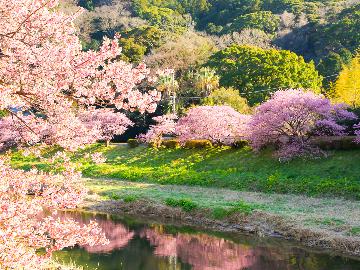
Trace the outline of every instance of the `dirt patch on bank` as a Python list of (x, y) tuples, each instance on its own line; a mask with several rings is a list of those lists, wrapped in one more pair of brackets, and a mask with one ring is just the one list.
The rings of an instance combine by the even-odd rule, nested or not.
[(196, 209), (190, 212), (186, 212), (180, 209), (167, 206), (153, 201), (145, 200), (141, 200), (126, 203), (120, 200), (116, 201), (99, 201), (94, 198), (82, 206), (84, 210), (119, 215), (127, 215), (146, 218), (166, 224), (173, 223), (181, 225), (193, 226), (198, 228), (224, 232), (243, 232), (252, 233), (261, 236), (267, 236), (280, 237), (297, 241), (308, 247), (322, 248), (353, 256), (360, 256), (360, 237), (346, 236), (331, 232), (319, 229), (311, 229), (303, 227), (290, 219), (273, 214), (257, 211), (250, 214), (235, 213), (221, 220), (217, 220), (211, 217), (211, 211), (207, 209)]

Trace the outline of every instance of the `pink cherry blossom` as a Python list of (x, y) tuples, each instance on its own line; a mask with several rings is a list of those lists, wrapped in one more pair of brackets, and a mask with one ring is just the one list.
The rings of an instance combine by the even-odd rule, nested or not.
[[(72, 151), (100, 139), (108, 139), (117, 133), (123, 132), (125, 128), (131, 124), (123, 115), (98, 108), (113, 108), (119, 110), (135, 110), (153, 112), (161, 96), (158, 91), (140, 89), (140, 85), (146, 81), (149, 71), (144, 64), (134, 67), (117, 59), (121, 52), (117, 36), (112, 40), (105, 38), (99, 51), (83, 51), (74, 26), (74, 21), (81, 11), (69, 16), (58, 10), (59, 0), (0, 0), (0, 109), (8, 112), (9, 116), (0, 120), (0, 147), (7, 147), (15, 144), (30, 147), (25, 153), (40, 156), (41, 152), (35, 145), (57, 145)], [(44, 217), (44, 209), (51, 213), (55, 210), (73, 208), (80, 204), (86, 193), (86, 189), (77, 173), (67, 157), (58, 153), (52, 160), (63, 159), (62, 166), (67, 169), (61, 174), (51, 174), (32, 170), (28, 172), (11, 168), (2, 156), (0, 160), (0, 269), (42, 269), (47, 264), (53, 251), (77, 244), (90, 246), (108, 243), (96, 223), (83, 226), (69, 219), (60, 219), (52, 214)], [(43, 247), (47, 254), (41, 255), (35, 251)], [(84, 114), (94, 114), (88, 117), (92, 124), (84, 120)], [(95, 161), (104, 161), (101, 156), (97, 156)], [(113, 126), (105, 123), (114, 120)]]
[[(96, 223), (83, 226), (70, 219), (62, 220), (56, 217), (54, 210), (69, 209), (76, 207), (83, 199), (86, 194), (86, 189), (81, 180), (81, 175), (75, 171), (71, 164), (65, 164), (67, 169), (62, 175), (55, 175), (33, 170), (29, 171), (15, 170), (10, 167), (5, 157), (0, 157), (0, 164), (0, 258), (0, 267), (7, 269), (42, 269), (49, 261), (53, 251), (62, 249), (76, 244), (89, 245), (107, 244), (108, 242)], [(36, 253), (39, 248), (44, 248), (46, 252), (43, 256)], [(53, 214), (44, 216), (44, 209)]]
[(189, 140), (204, 139), (214, 142), (212, 143), (229, 145), (238, 140), (244, 139), (247, 133), (247, 124), (250, 120), (252, 116), (240, 114), (229, 106), (198, 106), (190, 109), (185, 117), (180, 118), (176, 126), (176, 133), (179, 137), (180, 141), (184, 143)]
[(99, 164), (104, 163), (106, 162), (106, 158), (102, 153), (98, 152), (91, 154), (91, 159), (94, 163)]
[[(77, 118), (90, 106), (95, 104), (96, 108), (114, 105), (118, 109), (146, 111), (153, 112), (156, 107), (156, 103), (160, 98), (160, 94), (153, 90), (146, 92), (138, 90), (138, 85), (145, 80), (149, 74), (149, 70), (142, 64), (134, 68), (125, 62), (116, 60), (121, 52), (117, 36), (112, 40), (105, 38), (99, 51), (83, 51), (73, 23), (78, 14), (68, 15), (61, 13), (54, 7), (58, 5), (58, 0), (0, 0), (0, 76), (0, 110), (5, 109), (11, 114), (15, 114), (11, 108), (16, 108), (21, 111), (15, 115), (18, 120), (17, 125), (22, 125), (28, 129), (32, 129), (23, 120), (27, 117), (20, 112), (30, 113), (36, 121), (43, 122), (44, 126), (49, 125), (45, 138), (51, 137), (51, 143), (56, 143), (71, 149), (75, 149), (91, 141), (91, 137), (94, 137), (92, 141), (97, 139), (97, 134), (86, 134), (86, 130)], [(33, 143), (34, 139), (41, 139), (45, 137), (21, 137), (20, 141)], [(76, 139), (72, 139), (77, 132), (73, 131), (78, 131), (80, 136)]]
[(98, 109), (96, 110), (90, 110), (85, 112), (81, 115), (81, 119), (87, 126), (91, 130), (98, 130), (98, 135), (99, 133), (98, 139), (108, 142), (113, 139), (114, 135), (122, 135), (129, 127), (135, 125), (131, 120), (127, 118), (125, 114), (121, 113), (117, 113), (110, 109)]
[(164, 135), (174, 135), (175, 133), (176, 122), (177, 116), (173, 114), (167, 114), (169, 115), (165, 115), (152, 118), (156, 123), (155, 125), (151, 125), (149, 131), (145, 134), (140, 135), (138, 139), (143, 142), (151, 144), (153, 144), (158, 147), (160, 146)]
[(299, 89), (289, 89), (275, 92), (270, 99), (256, 108), (255, 114), (249, 124), (249, 139), (253, 148), (257, 151), (267, 145), (274, 145), (278, 148), (277, 155), (282, 159), (286, 160), (297, 156), (316, 155), (320, 154), (320, 150), (311, 144), (311, 138), (320, 135), (345, 135), (345, 127), (338, 122), (346, 119), (356, 119), (355, 115), (347, 111), (345, 105), (339, 104), (334, 105), (327, 99), (310, 91), (306, 91)]

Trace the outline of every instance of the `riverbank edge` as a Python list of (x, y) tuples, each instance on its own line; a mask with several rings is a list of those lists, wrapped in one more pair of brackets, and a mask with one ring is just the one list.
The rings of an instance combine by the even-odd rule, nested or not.
[(247, 233), (259, 236), (265, 236), (281, 238), (298, 242), (305, 247), (320, 249), (353, 257), (360, 260), (360, 239), (350, 236), (346, 237), (328, 233), (320, 230), (314, 230), (297, 225), (283, 217), (261, 211), (255, 211), (250, 214), (237, 213), (219, 220), (210, 217), (210, 209), (195, 209), (189, 212), (186, 212), (179, 208), (170, 207), (160, 203), (149, 200), (143, 199), (132, 202), (127, 202), (116, 200), (100, 200), (88, 199), (79, 210), (113, 215), (125, 215), (134, 217), (147, 218), (157, 222), (161, 222), (165, 224), (171, 224), (175, 223), (182, 226), (189, 226), (205, 230), (209, 230), (218, 232)]

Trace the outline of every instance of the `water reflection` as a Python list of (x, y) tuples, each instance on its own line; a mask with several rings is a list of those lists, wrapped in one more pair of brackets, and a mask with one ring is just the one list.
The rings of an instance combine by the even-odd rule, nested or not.
[(154, 254), (161, 256), (171, 256), (180, 258), (182, 261), (192, 265), (194, 270), (221, 270), (225, 269), (230, 270), (236, 270), (248, 268), (255, 263), (256, 258), (255, 257), (254, 250), (246, 246), (238, 244), (234, 244), (233, 242), (203, 234), (193, 235), (182, 233), (178, 233), (175, 235), (171, 235), (164, 233), (161, 226), (155, 226), (155, 228), (142, 230), (141, 237), (146, 237), (155, 248)]
[[(111, 270), (116, 269), (143, 270), (186, 270), (190, 269), (197, 270), (308, 270), (351, 270), (360, 269), (360, 261), (314, 253), (295, 247), (284, 241), (270, 242), (252, 237), (244, 236), (226, 239), (222, 236), (217, 236), (186, 230), (186, 228), (178, 228), (161, 225), (145, 225), (137, 223), (129, 223), (122, 221), (115, 221), (108, 217), (97, 218), (96, 219), (110, 241), (110, 245), (91, 247), (87, 246), (57, 253), (57, 256), (65, 261), (71, 260), (87, 269)], [(95, 216), (76, 215), (76, 219), (82, 223), (86, 223)]]

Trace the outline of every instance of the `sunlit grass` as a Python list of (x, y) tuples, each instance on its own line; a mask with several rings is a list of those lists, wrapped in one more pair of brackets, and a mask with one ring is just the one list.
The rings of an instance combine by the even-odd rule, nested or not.
[[(73, 154), (72, 160), (78, 162), (84, 176), (96, 178), (106, 178), (163, 184), (191, 185), (220, 187), (238, 190), (258, 191), (272, 193), (283, 193), (306, 194), (312, 196), (339, 196), (360, 200), (360, 150), (346, 151), (338, 151), (330, 154), (328, 158), (309, 160), (296, 160), (286, 163), (280, 163), (273, 157), (271, 152), (267, 151), (257, 154), (253, 153), (249, 148), (239, 149), (232, 149), (228, 147), (204, 149), (155, 149), (143, 147), (130, 148), (125, 145), (113, 145), (107, 148), (103, 145), (97, 144)], [(50, 169), (49, 165), (34, 157), (24, 157), (18, 153), (13, 153), (12, 166), (28, 169), (34, 166), (46, 170)], [(94, 164), (88, 159), (84, 158), (85, 153), (102, 152), (107, 158), (107, 162), (103, 164)], [(47, 152), (53, 152), (52, 148)]]

